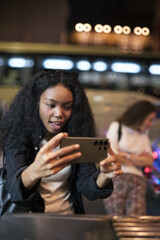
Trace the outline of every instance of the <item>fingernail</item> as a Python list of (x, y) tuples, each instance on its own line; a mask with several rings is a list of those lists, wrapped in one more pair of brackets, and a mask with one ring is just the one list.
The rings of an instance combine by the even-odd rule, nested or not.
[(75, 148), (79, 148), (81, 146), (79, 144), (75, 144)]
[(105, 163), (106, 162), (102, 161), (101, 160), (100, 165), (104, 165)]
[(82, 154), (80, 153), (82, 152), (79, 152), (77, 154), (79, 158)]

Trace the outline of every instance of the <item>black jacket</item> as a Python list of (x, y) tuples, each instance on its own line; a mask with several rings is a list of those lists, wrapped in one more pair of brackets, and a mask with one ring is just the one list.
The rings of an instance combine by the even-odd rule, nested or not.
[[(36, 155), (39, 150), (39, 144), (32, 146), (28, 143), (24, 144), (17, 143), (13, 143), (5, 147), (6, 164), (7, 178), (7, 182), (6, 186), (7, 190), (11, 195), (11, 199), (16, 205), (15, 212), (44, 212), (44, 202), (38, 191), (38, 186), (39, 188), (40, 180), (30, 191), (26, 191), (23, 186), (21, 178), (21, 174), (24, 170), (26, 168), (34, 161)], [(80, 213), (78, 214), (84, 213), (84, 208), (81, 195), (82, 194), (90, 200), (94, 200), (100, 198), (105, 198), (111, 195), (113, 188), (112, 180), (108, 183), (106, 187), (101, 189), (96, 185), (96, 180), (99, 173), (94, 164), (72, 164), (72, 174), (70, 178), (71, 199), (72, 199), (75, 211), (75, 213)]]

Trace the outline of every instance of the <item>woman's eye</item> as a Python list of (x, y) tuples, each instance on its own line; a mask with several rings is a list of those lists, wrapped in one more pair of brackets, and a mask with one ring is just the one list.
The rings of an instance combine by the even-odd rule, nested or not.
[(72, 106), (70, 105), (64, 107), (65, 110), (69, 110), (72, 109)]
[(54, 108), (54, 104), (47, 104), (48, 107), (53, 108)]

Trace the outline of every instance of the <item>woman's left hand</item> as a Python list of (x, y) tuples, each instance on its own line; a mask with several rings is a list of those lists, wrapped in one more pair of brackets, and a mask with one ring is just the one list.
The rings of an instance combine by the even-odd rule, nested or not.
[(109, 148), (108, 157), (100, 162), (100, 169), (101, 173), (99, 175), (97, 179), (97, 184), (99, 187), (103, 187), (107, 184), (108, 180), (109, 179), (113, 178), (119, 175), (123, 174), (120, 163), (118, 159), (118, 155), (115, 154), (112, 149), (109, 143)]

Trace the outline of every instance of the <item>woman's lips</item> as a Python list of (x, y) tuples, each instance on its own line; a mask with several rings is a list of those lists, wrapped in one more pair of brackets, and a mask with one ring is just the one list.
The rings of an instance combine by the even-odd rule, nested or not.
[(63, 122), (50, 122), (51, 127), (55, 130), (56, 130), (60, 129), (63, 125)]

